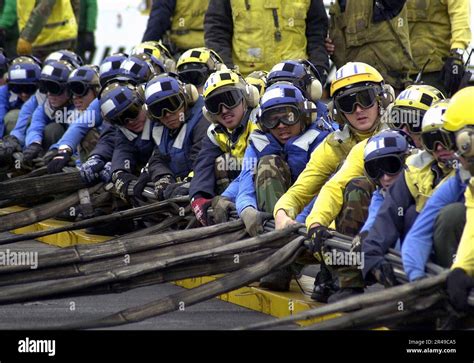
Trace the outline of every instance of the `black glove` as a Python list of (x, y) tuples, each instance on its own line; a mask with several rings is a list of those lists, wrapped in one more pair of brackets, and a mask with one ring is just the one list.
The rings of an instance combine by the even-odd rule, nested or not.
[(81, 165), (80, 171), (80, 175), (82, 180), (87, 183), (94, 183), (99, 180), (101, 171), (102, 171), (105, 165), (105, 161), (103, 161), (101, 157), (97, 155), (92, 155), (88, 160)]
[(167, 174), (162, 176), (156, 181), (154, 183), (154, 187), (155, 195), (159, 201), (164, 200), (164, 193), (167, 188), (170, 184), (175, 183), (176, 181), (172, 175)]
[(41, 167), (47, 165), (48, 165), (51, 160), (58, 155), (58, 150), (59, 149), (55, 148), (48, 151), (44, 154), (44, 156), (33, 159), (33, 164), (34, 162), (35, 167)]
[(147, 183), (151, 181), (151, 177), (148, 172), (147, 170), (143, 169), (136, 183), (133, 188), (133, 196), (139, 200), (145, 200), (145, 199), (142, 195), (143, 192), (147, 184)]
[(22, 149), (20, 144), (18, 140), (15, 136), (7, 135), (1, 140), (0, 141), (0, 165), (7, 165), (11, 163), (13, 153), (17, 152), (21, 152)]
[(124, 201), (128, 201), (129, 192), (128, 194), (128, 188), (131, 182), (137, 180), (138, 178), (134, 175), (130, 173), (122, 171), (117, 171), (119, 172), (115, 172), (112, 176), (112, 181), (114, 185), (114, 190), (117, 195)]
[(455, 269), (451, 271), (447, 278), (447, 291), (451, 302), (453, 306), (456, 310), (465, 312), (469, 310), (468, 297), (470, 292), (474, 287), (474, 279), (467, 275), (463, 269), (459, 268), (455, 268)]
[(27, 146), (23, 152), (23, 163), (27, 165), (32, 166), (33, 164), (33, 160), (42, 154), (44, 150), (41, 144), (35, 143), (33, 143), (28, 146)]
[(309, 229), (308, 235), (310, 238), (309, 250), (313, 255), (320, 263), (324, 263), (323, 255), (324, 249), (324, 242), (328, 239), (332, 237), (332, 235), (329, 231), (327, 227), (323, 226), (319, 226)]
[(83, 46), (84, 50), (93, 52), (92, 51), (95, 49), (95, 39), (94, 32), (86, 32), (84, 33), (83, 42)]
[(398, 283), (395, 276), (393, 268), (391, 264), (385, 261), (379, 265), (371, 270), (372, 273), (377, 281), (378, 282), (386, 287), (392, 287), (397, 285)]
[(211, 205), (213, 209), (213, 216), (215, 224), (227, 222), (229, 219), (229, 211), (235, 211), (236, 207), (234, 203), (227, 198), (222, 196), (217, 196), (212, 199)]
[(445, 87), (448, 93), (448, 95), (452, 95), (458, 90), (461, 83), (464, 72), (464, 65), (462, 55), (457, 54), (452, 52), (450, 56), (446, 58), (445, 63), (442, 70), (442, 79)]
[(256, 209), (252, 207), (247, 207), (241, 212), (240, 217), (245, 225), (246, 230), (249, 235), (253, 237), (264, 232), (263, 225), (264, 221), (272, 217), (271, 213), (261, 212)]
[(189, 195), (190, 182), (188, 181), (189, 182), (184, 182), (174, 183), (170, 184), (165, 190), (163, 194), (164, 200), (165, 200), (179, 196), (185, 196)]
[(49, 174), (53, 174), (62, 172), (62, 169), (66, 166), (67, 166), (71, 159), (72, 155), (70, 151), (68, 150), (61, 150), (61, 151), (57, 153), (57, 154), (47, 165), (47, 170)]

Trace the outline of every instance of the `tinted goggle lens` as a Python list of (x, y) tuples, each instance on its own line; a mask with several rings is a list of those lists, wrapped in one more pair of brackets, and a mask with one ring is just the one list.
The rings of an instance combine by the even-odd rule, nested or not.
[(119, 125), (120, 126), (124, 126), (129, 122), (136, 119), (139, 115), (142, 109), (141, 105), (135, 104), (137, 103), (132, 103), (128, 108), (123, 111), (119, 115), (112, 117), (104, 117), (108, 121), (113, 124)]
[(242, 92), (239, 90), (228, 90), (223, 92), (216, 94), (206, 98), (205, 103), (206, 109), (212, 114), (219, 114), (221, 109), (222, 105), (229, 109), (233, 109), (242, 102), (243, 96)]
[(69, 90), (75, 95), (80, 97), (85, 96), (91, 87), (90, 87), (86, 84), (82, 82), (79, 82), (75, 81), (77, 82), (72, 82), (68, 83)]
[(148, 106), (148, 111), (151, 116), (155, 118), (159, 118), (164, 117), (166, 113), (174, 113), (184, 106), (184, 98), (181, 94), (177, 94), (158, 101), (149, 105)]
[(367, 89), (359, 90), (355, 90), (337, 97), (335, 101), (340, 111), (350, 114), (355, 111), (356, 105), (360, 105), (364, 109), (372, 107), (376, 101), (376, 93), (374, 89), (369, 88)]
[(46, 93), (57, 96), (63, 94), (66, 89), (66, 84), (62, 84), (52, 81), (40, 81), (41, 85), (40, 86), (41, 90), (42, 90)]
[(390, 175), (395, 175), (401, 172), (404, 164), (402, 160), (398, 157), (394, 155), (389, 155), (391, 156), (382, 157), (365, 162), (364, 166), (368, 177), (377, 180), (385, 174)]
[(405, 125), (411, 133), (421, 133), (422, 129), (422, 123), (423, 117), (425, 113), (424, 111), (412, 109), (413, 110), (403, 109), (399, 109), (395, 108), (391, 110), (390, 118), (390, 122), (393, 128), (398, 129), (402, 129)]
[(441, 130), (431, 130), (433, 131), (423, 132), (421, 135), (422, 141), (425, 149), (432, 152), (435, 151), (438, 144), (442, 145), (446, 150), (452, 150), (455, 146), (455, 137), (454, 133), (448, 132)]
[(266, 110), (263, 112), (260, 119), (263, 126), (269, 129), (272, 129), (276, 127), (281, 123), (290, 126), (295, 124), (299, 122), (300, 116), (300, 111), (296, 107), (288, 106), (281, 107), (277, 107), (272, 109)]
[(14, 93), (17, 94), (25, 93), (30, 95), (35, 93), (38, 88), (39, 87), (33, 84), (15, 84), (9, 83), (8, 86), (9, 90)]
[(194, 86), (199, 87), (203, 86), (207, 78), (208, 74), (207, 69), (194, 69), (192, 70), (188, 70), (179, 72), (179, 75), (183, 82), (186, 83), (196, 85)]

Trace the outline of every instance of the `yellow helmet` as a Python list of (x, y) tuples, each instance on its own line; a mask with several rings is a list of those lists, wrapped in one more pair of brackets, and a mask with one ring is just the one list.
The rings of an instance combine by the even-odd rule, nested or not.
[(210, 75), (206, 82), (204, 86), (203, 93), (204, 98), (208, 97), (211, 93), (220, 88), (225, 86), (230, 87), (241, 88), (242, 84), (242, 78), (238, 74), (234, 72), (229, 70), (223, 71), (217, 71)]
[(422, 132), (428, 132), (442, 128), (445, 122), (442, 119), (443, 115), (446, 111), (449, 103), (449, 99), (445, 99), (437, 102), (432, 105), (428, 110), (423, 117), (422, 124)]
[(359, 62), (350, 62), (341, 67), (336, 73), (336, 78), (332, 81), (330, 89), (330, 95), (334, 96), (337, 92), (355, 84), (367, 82), (383, 84), (384, 80), (381, 74), (373, 67), (365, 63)]
[(474, 86), (464, 88), (459, 91), (452, 97), (447, 109), (443, 116), (444, 125), (443, 128), (448, 131), (455, 132), (467, 126), (474, 126), (474, 111), (472, 107), (472, 102), (474, 99)]
[(187, 50), (180, 56), (177, 62), (177, 67), (178, 71), (183, 67), (181, 66), (191, 63), (200, 63), (206, 65), (210, 71), (215, 71), (219, 70), (219, 65), (223, 65), (224, 63), (220, 56), (213, 50), (205, 47), (200, 47)]
[(432, 105), (432, 104), (445, 98), (443, 93), (434, 87), (429, 85), (411, 85), (399, 94), (394, 103), (393, 107), (403, 107), (425, 111), (427, 111)]
[(143, 54), (147, 54), (154, 57), (159, 60), (163, 61), (163, 56), (160, 50), (156, 46), (151, 43), (153, 42), (144, 42), (135, 46), (130, 53), (130, 55)]
[(266, 89), (267, 84), (266, 86), (268, 72), (264, 71), (255, 71), (251, 73), (245, 78), (246, 82), (256, 87), (260, 93), (260, 97), (262, 97)]

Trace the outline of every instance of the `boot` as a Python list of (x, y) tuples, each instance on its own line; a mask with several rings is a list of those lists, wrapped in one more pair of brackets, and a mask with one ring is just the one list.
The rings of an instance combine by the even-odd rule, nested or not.
[(260, 279), (260, 287), (275, 291), (279, 291), (284, 292), (289, 291), (290, 284), (292, 277), (292, 271), (290, 266), (277, 270), (267, 275)]
[(362, 288), (343, 288), (329, 297), (327, 302), (330, 303), (334, 303), (353, 296), (359, 295), (364, 293), (364, 289)]

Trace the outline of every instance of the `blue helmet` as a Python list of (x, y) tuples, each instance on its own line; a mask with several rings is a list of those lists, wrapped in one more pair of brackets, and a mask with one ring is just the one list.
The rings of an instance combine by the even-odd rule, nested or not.
[(366, 174), (372, 181), (378, 184), (378, 179), (385, 174), (391, 175), (395, 175), (401, 172), (404, 167), (406, 157), (410, 154), (411, 146), (406, 134), (397, 130), (385, 130), (371, 137), (367, 142), (364, 152), (364, 166)]
[(276, 82), (285, 81), (293, 84), (300, 89), (308, 100), (315, 101), (321, 98), (322, 94), (321, 78), (317, 70), (309, 61), (303, 60), (285, 60), (275, 65), (270, 71), (267, 76), (267, 86), (270, 86)]
[(31, 57), (22, 56), (16, 58), (12, 63), (8, 69), (8, 87), (11, 92), (18, 94), (22, 93), (31, 94), (35, 93), (38, 87), (41, 74), (41, 68)]
[(110, 80), (114, 78), (119, 75), (121, 71), (120, 67), (122, 63), (128, 56), (122, 53), (116, 53), (107, 57), (101, 62), (100, 67), (99, 73), (100, 83), (102, 87)]
[(93, 90), (96, 95), (99, 91), (100, 87), (98, 67), (91, 65), (86, 65), (78, 68), (73, 71), (69, 76), (67, 83), (69, 88), (72, 93), (79, 96), (83, 96), (87, 93), (89, 89)]
[[(260, 100), (259, 109), (257, 120), (265, 132), (275, 127), (281, 122), (291, 125), (301, 121), (303, 126), (307, 126), (311, 121), (311, 116), (308, 117), (306, 107), (307, 101), (302, 92), (297, 87), (290, 83), (286, 82), (280, 82), (268, 87)], [(275, 117), (275, 115), (280, 115), (284, 113), (289, 117)]]
[(156, 64), (158, 69), (164, 71), (164, 67), (161, 62), (155, 59), (152, 64), (150, 55), (144, 54), (138, 54), (136, 55), (132, 55), (123, 61), (120, 67), (120, 76), (135, 84), (141, 84), (145, 83), (151, 79), (154, 75), (159, 74), (155, 66)]
[(44, 62), (45, 65), (53, 61), (58, 61), (62, 60), (67, 62), (73, 66), (75, 68), (82, 66), (84, 63), (81, 57), (75, 53), (69, 50), (59, 50), (49, 54), (46, 58)]
[(45, 92), (49, 93), (53, 95), (59, 95), (63, 93), (67, 88), (67, 83), (70, 73), (75, 69), (71, 64), (66, 61), (61, 61), (51, 61), (46, 64), (43, 68), (41, 72), (40, 79), (40, 89)]
[(195, 86), (190, 84), (185, 84), (180, 81), (178, 75), (173, 73), (165, 73), (154, 77), (147, 85), (145, 91), (145, 102), (148, 115), (153, 119), (159, 118), (164, 116), (166, 112), (173, 113), (185, 106), (191, 106), (196, 103), (199, 96), (198, 92)]
[(102, 89), (99, 95), (101, 113), (104, 119), (113, 124), (120, 126), (124, 126), (127, 124), (128, 120), (137, 118), (143, 106), (143, 98), (138, 87), (129, 83), (116, 81), (108, 84)]

